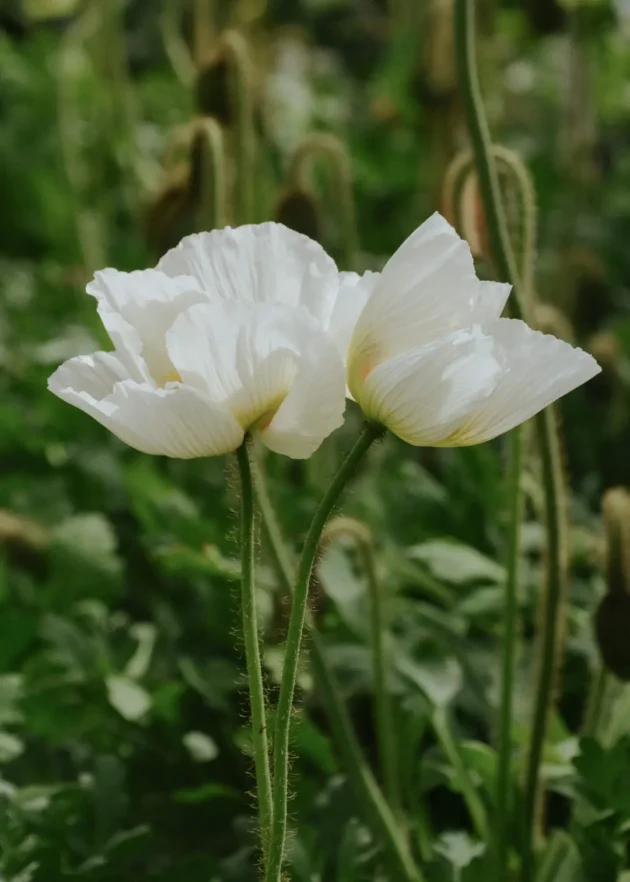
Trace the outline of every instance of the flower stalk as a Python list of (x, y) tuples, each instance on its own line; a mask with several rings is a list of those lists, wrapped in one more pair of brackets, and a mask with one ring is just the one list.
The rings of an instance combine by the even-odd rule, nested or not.
[[(424, 882), (424, 876), (415, 864), (390, 808), (364, 756), (346, 706), (326, 657), (323, 643), (311, 620), (307, 617), (306, 625), (308, 629), (311, 667), (316, 687), (320, 692), (333, 730), (335, 742), (341, 752), (344, 768), (347, 772), (359, 807), (375, 838), (384, 844), (389, 863), (396, 878), (403, 882)], [(270, 499), (263, 469), (257, 469), (255, 487), (263, 527), (267, 540), (273, 563), (285, 595), (289, 598), (293, 591), (293, 565), (286, 547), (277, 518)]]
[(339, 517), (329, 523), (323, 535), (323, 541), (347, 534), (356, 543), (362, 567), (366, 575), (369, 601), (370, 643), (372, 659), (372, 677), (374, 693), (374, 716), (385, 795), (396, 817), (403, 819), (401, 788), (395, 732), (394, 710), (388, 686), (388, 675), (391, 669), (391, 662), (387, 650), (388, 626), (383, 587), (377, 571), (373, 537), (368, 527), (351, 518)]
[(316, 511), (304, 544), (298, 567), (286, 642), (283, 672), (277, 708), (273, 744), (274, 793), (273, 802), (273, 821), (265, 882), (280, 882), (285, 850), (289, 769), (289, 740), (293, 701), (297, 677), (301, 645), (306, 616), (310, 579), (321, 536), (327, 521), (343, 490), (360, 462), (374, 442), (382, 433), (382, 427), (372, 423), (365, 423), (360, 435), (336, 474)]
[(263, 857), (266, 863), (272, 819), (272, 794), (262, 669), (254, 576), (255, 540), (254, 492), (251, 465), (247, 439), (236, 451), (241, 485), (241, 521), (240, 532), (241, 554), (241, 608), (243, 633), (250, 698), (252, 737), (256, 778), (260, 835)]
[[(557, 664), (557, 633), (567, 574), (567, 530), (559, 436), (554, 411), (549, 406), (535, 418), (536, 437), (542, 465), (547, 539), (547, 564), (544, 613), (541, 635), (541, 655), (527, 763), (523, 840), (523, 882), (531, 882), (534, 865), (535, 814), (540, 786), (540, 767)], [(516, 317), (527, 320), (530, 311), (525, 291), (520, 281), (508, 234), (486, 116), (477, 75), (475, 49), (474, 0), (456, 0), (455, 15), (455, 34), (459, 81), (473, 147), (492, 252), (500, 276), (513, 285), (513, 304)]]

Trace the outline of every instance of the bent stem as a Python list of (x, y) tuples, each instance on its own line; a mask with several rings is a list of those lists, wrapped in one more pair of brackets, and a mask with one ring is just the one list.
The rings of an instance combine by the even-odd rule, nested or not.
[(251, 466), (247, 438), (236, 452), (241, 483), (241, 600), (243, 633), (250, 698), (252, 734), (257, 787), (258, 810), (263, 858), (266, 865), (272, 818), (272, 795), (261, 658), (259, 642), (254, 576), (255, 544), (254, 497)]
[(382, 428), (372, 423), (365, 423), (360, 435), (338, 471), (317, 509), (307, 535), (299, 562), (295, 589), (293, 595), (285, 651), (284, 664), (277, 709), (273, 743), (274, 783), (273, 817), (266, 882), (280, 882), (285, 848), (289, 767), (289, 741), (292, 707), (298, 668), (301, 644), (307, 608), (308, 592), (312, 569), (323, 529), (330, 514), (355, 469), (372, 444), (382, 433)]
[[(553, 408), (549, 407), (535, 417), (536, 436), (542, 465), (547, 537), (547, 567), (544, 595), (545, 604), (541, 638), (541, 656), (527, 765), (522, 854), (523, 858), (522, 881), (530, 882), (534, 871), (535, 818), (540, 788), (540, 767), (558, 660), (557, 634), (566, 579), (567, 559), (567, 530), (559, 436)], [(455, 0), (455, 40), (459, 82), (475, 156), (478, 176), (493, 255), (501, 277), (513, 285), (512, 307), (515, 317), (527, 320), (529, 309), (525, 291), (519, 279), (507, 229), (493, 156), (489, 130), (478, 80), (475, 51), (474, 0)]]
[[(321, 694), (333, 730), (335, 742), (341, 751), (344, 767), (348, 774), (358, 805), (375, 837), (384, 843), (394, 877), (402, 882), (424, 882), (424, 876), (416, 866), (398, 827), (393, 814), (371, 770), (364, 757), (346, 706), (326, 657), (322, 640), (307, 618), (311, 652), (310, 657), (314, 681)], [(293, 590), (293, 566), (284, 541), (278, 521), (269, 496), (263, 470), (257, 468), (255, 486), (263, 527), (268, 541), (273, 563), (285, 595), (291, 597)]]
[(513, 806), (510, 799), (511, 781), (513, 695), (517, 628), (517, 596), (520, 528), (522, 513), (522, 499), (520, 484), (523, 438), (524, 429), (518, 428), (512, 431), (508, 488), (510, 508), (510, 523), (509, 527), (507, 573), (503, 615), (501, 689), (498, 746), (496, 839), (497, 843), (497, 879), (504, 879), (507, 875), (510, 819)]

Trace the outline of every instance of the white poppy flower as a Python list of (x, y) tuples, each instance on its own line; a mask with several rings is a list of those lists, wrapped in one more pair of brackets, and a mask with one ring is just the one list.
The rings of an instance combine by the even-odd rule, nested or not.
[(317, 243), (278, 224), (268, 223), (189, 236), (161, 259), (156, 269), (126, 273), (110, 269), (98, 272), (86, 290), (98, 300), (98, 311), (115, 350), (74, 358), (64, 363), (49, 379), (49, 388), (62, 399), (82, 409), (131, 446), (143, 452), (181, 458), (212, 456), (236, 450), (247, 432), (256, 433), (268, 448), (295, 458), (307, 458), (342, 421), (345, 399), (344, 365), (338, 349), (326, 333), (339, 281), (335, 264)]
[(527, 420), (553, 401), (590, 379), (601, 370), (592, 356), (552, 336), (532, 330), (522, 321), (499, 318), (511, 289), (509, 285), (477, 280), (469, 247), (437, 212), (416, 230), (395, 253), (381, 273), (340, 274), (340, 289), (329, 329), (341, 351), (347, 353), (347, 381), (350, 395), (356, 400), (366, 417), (382, 424), (408, 443), (420, 446), (463, 446), (487, 441)]

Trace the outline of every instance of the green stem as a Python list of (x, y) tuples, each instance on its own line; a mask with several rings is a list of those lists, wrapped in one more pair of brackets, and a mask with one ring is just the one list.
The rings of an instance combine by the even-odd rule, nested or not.
[(534, 872), (535, 825), (540, 786), (540, 769), (549, 715), (552, 703), (559, 657), (561, 612), (565, 589), (567, 565), (567, 543), (560, 445), (553, 408), (548, 408), (534, 421), (542, 466), (543, 485), (545, 489), (545, 517), (547, 533), (547, 566), (543, 615), (540, 638), (540, 659), (526, 773), (524, 806), (525, 838), (523, 845), (523, 882), (530, 882)]
[(605, 702), (605, 697), (609, 680), (609, 676), (607, 671), (603, 665), (599, 669), (592, 677), (587, 702), (582, 731), (583, 736), (597, 737), (600, 723)]
[[(523, 855), (523, 882), (531, 882), (534, 866), (535, 815), (540, 783), (540, 766), (558, 658), (557, 643), (558, 625), (566, 578), (566, 554), (567, 548), (563, 481), (558, 430), (553, 409), (549, 407), (535, 418), (537, 440), (542, 464), (547, 536), (547, 568), (545, 590), (545, 609), (541, 637), (541, 656), (526, 776)], [(528, 319), (528, 303), (519, 279), (507, 229), (493, 157), (489, 131), (478, 81), (475, 52), (474, 0), (455, 0), (455, 41), (460, 89), (467, 116), (493, 255), (501, 277), (513, 285), (512, 307), (515, 317)]]
[(474, 0), (456, 0), (454, 21), (456, 54), (460, 91), (466, 114), (475, 160), (492, 253), (500, 276), (513, 285), (512, 304), (518, 317), (526, 319), (527, 307), (523, 290), (518, 282), (518, 274), (502, 203), (498, 176), (493, 158), (493, 149), (484, 106), (477, 75), (475, 45)]
[(345, 486), (359, 463), (374, 441), (381, 434), (382, 428), (367, 422), (357, 440), (334, 478), (317, 509), (307, 535), (299, 562), (295, 589), (293, 593), (291, 611), (286, 642), (283, 672), (279, 695), (274, 734), (274, 790), (272, 831), (266, 877), (266, 882), (280, 882), (285, 848), (289, 768), (289, 740), (293, 700), (297, 676), (301, 644), (307, 610), (308, 592), (313, 566), (324, 527)]
[(359, 545), (362, 562), (367, 578), (370, 601), (370, 624), (376, 727), (385, 793), (395, 816), (402, 820), (402, 802), (395, 733), (395, 718), (387, 681), (391, 666), (386, 647), (388, 635), (387, 621), (383, 600), (383, 590), (377, 575), (375, 557), (371, 539), (366, 537)]
[(241, 596), (243, 634), (250, 696), (252, 731), (257, 788), (258, 808), (263, 856), (266, 864), (272, 819), (272, 798), (265, 707), (264, 690), (257, 618), (255, 584), (254, 579), (255, 539), (254, 492), (247, 438), (236, 452), (241, 482)]
[(522, 511), (522, 497), (520, 485), (523, 436), (523, 429), (517, 428), (511, 434), (510, 468), (508, 486), (510, 513), (507, 572), (503, 619), (502, 648), (502, 672), (498, 746), (497, 799), (496, 825), (498, 880), (507, 879), (510, 820), (513, 807), (511, 801), (512, 720), (518, 608), (517, 595), (519, 560), (519, 540)]
[(198, 193), (199, 205), (197, 217), (199, 230), (210, 230), (223, 227), (225, 223), (226, 207), (226, 185), (225, 152), (223, 132), (219, 123), (213, 117), (204, 117), (196, 122), (196, 130), (192, 147), (191, 164), (192, 168), (191, 181), (194, 190)]
[(432, 723), (435, 734), (451, 764), (455, 775), (455, 779), (468, 808), (475, 830), (482, 841), (489, 845), (490, 831), (485, 807), (477, 792), (468, 772), (465, 762), (450, 727), (446, 711), (443, 707), (436, 707), (432, 716)]
[(247, 42), (239, 32), (230, 30), (223, 35), (222, 42), (229, 61), (231, 101), (235, 111), (234, 140), (236, 173), (236, 217), (239, 224), (253, 223), (255, 212), (256, 150), (253, 92), (253, 75)]
[[(394, 876), (402, 882), (424, 882), (424, 877), (416, 866), (401, 835), (393, 815), (363, 755), (344, 701), (327, 660), (321, 637), (307, 619), (310, 642), (310, 658), (314, 681), (322, 696), (333, 730), (335, 741), (341, 751), (344, 767), (347, 772), (359, 807), (376, 839), (380, 838), (385, 844)], [(285, 594), (289, 597), (293, 591), (293, 567), (269, 496), (263, 471), (259, 468), (256, 475), (255, 487), (264, 531), (268, 540), (273, 563)]]

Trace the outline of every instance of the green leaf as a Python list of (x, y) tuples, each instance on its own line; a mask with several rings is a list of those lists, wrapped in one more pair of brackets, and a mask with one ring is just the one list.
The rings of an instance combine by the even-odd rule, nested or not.
[(486, 850), (486, 844), (472, 838), (469, 834), (461, 831), (443, 833), (434, 846), (436, 852), (446, 858), (453, 867), (460, 871), (467, 867), (477, 858), (484, 854)]
[(215, 759), (219, 754), (219, 749), (214, 740), (204, 733), (196, 731), (190, 731), (183, 736), (182, 741), (194, 761), (199, 763), (208, 762)]
[(15, 759), (23, 753), (24, 749), (24, 744), (19, 738), (7, 732), (0, 731), (0, 763), (8, 763)]
[(430, 571), (436, 578), (455, 584), (464, 584), (473, 582), (484, 581), (494, 583), (502, 583), (505, 579), (505, 568), (473, 548), (453, 541), (443, 540), (432, 540), (406, 549), (408, 556), (425, 564)]
[(151, 699), (147, 692), (137, 683), (122, 675), (113, 675), (106, 678), (106, 687), (110, 703), (126, 720), (134, 722), (141, 720), (151, 707)]
[(575, 843), (569, 834), (562, 830), (554, 830), (551, 835), (542, 854), (535, 882), (586, 882), (582, 870), (579, 852)]
[(399, 653), (395, 661), (396, 667), (400, 674), (417, 686), (431, 703), (436, 707), (447, 707), (461, 690), (463, 683), (463, 677), (460, 665), (454, 658), (450, 657), (422, 662), (417, 662)]

